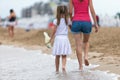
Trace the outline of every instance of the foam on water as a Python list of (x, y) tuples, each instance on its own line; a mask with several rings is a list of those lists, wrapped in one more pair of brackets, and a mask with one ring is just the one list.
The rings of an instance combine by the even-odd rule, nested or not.
[(84, 71), (78, 71), (78, 65), (77, 60), (74, 60), (68, 59), (67, 66), (67, 71), (66, 73), (62, 73), (60, 70), (60, 73), (56, 74), (55, 71), (54, 61), (54, 57), (50, 55), (42, 54), (43, 53), (39, 50), (27, 50), (23, 48), (20, 48), (12, 46), (6, 46), (2, 45), (1, 47), (0, 45), (0, 80), (118, 80), (116, 79), (120, 76), (118, 75), (109, 73), (105, 71), (105, 72), (97, 70), (91, 70), (94, 68), (98, 66), (99, 65), (92, 65), (92, 64), (88, 67), (84, 67)]

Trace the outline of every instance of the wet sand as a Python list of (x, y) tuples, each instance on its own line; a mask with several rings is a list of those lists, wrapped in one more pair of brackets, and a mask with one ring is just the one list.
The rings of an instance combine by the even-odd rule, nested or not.
[(7, 46), (1, 45), (0, 48), (0, 80), (116, 80), (118, 76), (118, 75), (111, 73), (105, 72), (107, 71), (93, 70), (99, 65), (92, 64), (89, 66), (88, 67), (84, 66), (84, 70), (82, 71), (78, 71), (78, 66), (77, 61), (76, 59), (72, 59), (68, 58), (66, 69), (66, 72), (62, 72), (61, 69), (61, 65), (60, 68), (60, 72), (56, 74), (55, 70), (54, 61), (54, 57), (50, 55), (43, 54), (43, 52), (39, 50), (26, 50), (26, 49), (13, 46)]
[[(110, 73), (115, 73), (120, 75), (120, 70), (119, 72), (120, 66), (120, 45), (119, 41), (120, 39), (120, 35), (117, 34), (120, 34), (120, 28), (101, 28), (99, 32), (99, 33), (96, 34), (93, 32), (90, 39), (90, 47), (89, 60), (91, 64), (99, 64), (101, 65), (97, 68), (96, 68), (97, 70), (110, 71)], [(45, 31), (49, 33), (52, 31), (48, 30), (33, 30), (29, 32), (24, 31), (26, 30), (20, 29), (15, 29), (15, 37), (12, 39), (11, 40), (8, 36), (7, 29), (0, 28), (0, 40), (1, 44), (6, 45), (12, 45), (20, 47), (25, 47), (26, 49), (33, 50), (42, 50), (44, 54), (48, 54), (51, 55), (51, 49), (49, 49), (45, 46), (44, 42), (44, 38), (43, 33)], [(76, 54), (74, 52), (75, 47), (74, 46), (74, 41), (70, 32), (69, 39), (70, 37), (70, 42), (72, 43), (73, 53), (70, 57), (70, 58), (75, 59), (76, 59)]]

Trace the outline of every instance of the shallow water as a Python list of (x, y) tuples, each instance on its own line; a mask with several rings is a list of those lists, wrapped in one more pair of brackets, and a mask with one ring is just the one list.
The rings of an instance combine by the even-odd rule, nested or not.
[[(82, 72), (77, 70), (78, 66), (77, 60), (74, 60), (68, 59), (67, 65), (67, 69), (66, 73), (64, 73), (61, 71), (59, 73), (55, 73), (54, 58), (53, 56), (44, 54), (40, 54), (43, 53), (39, 50), (27, 50), (23, 48), (19, 48), (12, 46), (6, 46), (2, 45), (1, 47), (0, 45), (0, 80), (117, 80), (118, 75), (114, 74), (112, 74), (105, 72), (97, 70), (93, 70), (94, 68), (98, 66), (99, 65), (91, 65), (88, 67), (84, 67), (84, 70)], [(61, 69), (61, 67), (59, 68)]]

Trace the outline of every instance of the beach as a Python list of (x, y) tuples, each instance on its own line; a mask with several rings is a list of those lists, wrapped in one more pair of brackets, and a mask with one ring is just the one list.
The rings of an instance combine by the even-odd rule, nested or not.
[[(120, 28), (116, 27), (112, 28), (105, 27), (101, 27), (99, 32), (97, 33), (94, 32), (94, 28), (91, 35), (90, 42), (90, 46), (89, 59), (90, 63), (96, 65), (101, 65), (93, 69), (96, 71), (97, 70), (104, 71), (108, 71), (110, 73), (114, 73), (120, 75), (120, 42), (119, 43), (120, 37)], [(47, 48), (45, 45), (44, 41), (44, 37), (43, 33), (44, 31), (49, 33), (50, 35), (51, 31), (50, 29), (48, 30), (43, 29), (41, 30), (34, 30), (36, 29), (31, 30), (28, 32), (25, 31), (25, 29), (15, 28), (15, 37), (12, 39), (11, 40), (8, 36), (8, 33), (6, 28), (0, 28), (0, 45), (6, 45), (6, 46), (10, 45), (15, 47), (24, 48), (28, 50), (38, 50), (43, 51), (39, 54), (37, 55), (42, 55), (42, 54), (51, 56), (51, 49)], [(69, 31), (69, 37), (71, 44), (73, 52), (72, 55), (69, 56), (70, 59), (76, 59), (76, 55), (74, 50), (75, 50), (74, 40), (72, 35)], [(40, 72), (35, 72), (34, 76), (35, 75), (38, 76), (38, 74), (36, 74)], [(52, 66), (54, 66), (54, 60), (52, 63)], [(28, 60), (30, 60), (32, 58), (31, 56)], [(4, 64), (4, 57), (2, 63)], [(5, 54), (1, 54), (1, 51), (0, 54), (2, 56)], [(3, 80), (8, 80), (6, 79), (0, 79)], [(55, 80), (53, 79), (47, 79), (50, 80)], [(24, 59), (22, 62), (24, 63)], [(54, 73), (54, 69), (52, 69), (53, 71)], [(49, 72), (50, 72), (49, 70), (48, 74), (49, 76)], [(72, 75), (74, 74), (70, 74), (68, 75)], [(41, 79), (39, 80), (43, 80), (45, 79)], [(31, 79), (28, 80), (32, 80), (32, 77)], [(37, 58), (35, 57), (33, 57), (33, 58)], [(75, 67), (77, 68), (76, 65)], [(77, 74), (79, 73), (74, 73)], [(118, 79), (119, 80), (120, 80), (120, 78)], [(67, 79), (70, 80), (72, 79)], [(22, 53), (24, 53), (23, 51)], [(37, 53), (39, 53), (38, 51)], [(25, 55), (27, 55), (26, 53)], [(37, 78), (35, 79), (37, 80)], [(96, 80), (95, 78), (94, 80)], [(76, 64), (77, 66), (77, 63)], [(37, 66), (38, 68), (38, 65)], [(35, 71), (35, 68), (34, 69)]]

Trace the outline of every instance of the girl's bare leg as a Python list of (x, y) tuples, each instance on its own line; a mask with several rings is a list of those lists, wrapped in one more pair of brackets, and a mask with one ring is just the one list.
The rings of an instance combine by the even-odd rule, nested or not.
[(56, 72), (59, 72), (59, 68), (60, 56), (58, 55), (56, 55), (55, 62), (56, 68)]
[(65, 72), (66, 72), (66, 68), (65, 70), (66, 64), (66, 55), (62, 55), (62, 71)]

